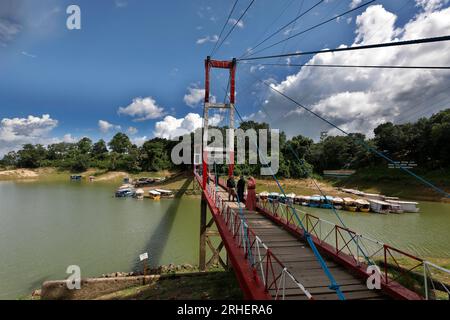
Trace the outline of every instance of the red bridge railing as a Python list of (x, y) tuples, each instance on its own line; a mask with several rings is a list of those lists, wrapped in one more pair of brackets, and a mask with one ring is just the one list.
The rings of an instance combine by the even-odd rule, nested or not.
[(252, 270), (256, 281), (261, 281), (264, 285), (265, 291), (271, 295), (273, 299), (285, 299), (288, 291), (288, 295), (303, 295), (308, 299), (313, 299), (312, 295), (306, 290), (299, 280), (298, 280), (290, 273), (288, 269), (276, 256), (270, 249), (254, 232), (248, 225), (244, 216), (240, 213), (240, 209), (232, 208), (227, 203), (211, 185), (207, 185), (207, 193), (212, 197), (215, 205), (219, 210), (221, 218), (225, 223), (234, 240), (236, 246), (243, 252), (248, 263), (248, 267)]
[[(383, 289), (390, 295), (396, 298), (411, 299), (428, 299), (436, 297), (435, 291), (439, 290), (444, 293), (444, 297), (448, 298), (450, 294), (449, 287), (444, 280), (450, 278), (450, 270), (439, 267), (427, 261), (366, 236), (304, 212), (296, 208), (296, 212), (308, 232), (313, 238), (318, 247), (349, 268), (355, 270), (362, 278), (368, 278), (371, 274), (366, 271), (369, 265), (378, 267)], [(259, 211), (281, 224), (285, 225), (292, 232), (303, 236), (304, 232), (298, 224), (291, 206), (275, 200), (262, 200), (257, 198)], [(431, 270), (440, 275), (433, 277)]]

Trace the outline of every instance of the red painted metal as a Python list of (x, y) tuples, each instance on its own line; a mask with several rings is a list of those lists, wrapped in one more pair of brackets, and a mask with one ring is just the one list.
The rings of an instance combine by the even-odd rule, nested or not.
[[(205, 62), (205, 97), (204, 102), (209, 104), (210, 98), (210, 76), (211, 68), (229, 69), (230, 75), (230, 104), (235, 105), (235, 85), (236, 69), (237, 63), (236, 59), (229, 61), (212, 60), (208, 56)], [(234, 161), (234, 151), (230, 151), (230, 163), (228, 167), (228, 174), (230, 178), (233, 175), (235, 166)], [(205, 153), (203, 155), (203, 172), (207, 172), (207, 161)], [(207, 175), (203, 173), (203, 179), (202, 183), (203, 189), (206, 188), (207, 180)]]
[[(364, 263), (357, 263), (353, 256), (346, 254), (338, 249), (338, 245), (332, 247), (330, 244), (320, 241), (317, 237), (310, 233), (311, 238), (320, 252), (346, 268), (354, 274), (365, 280), (371, 275), (366, 272), (368, 266)], [(404, 287), (394, 280), (388, 280), (386, 281), (382, 281), (381, 286), (384, 293), (396, 299), (409, 300), (423, 300), (423, 297), (412, 291)], [(294, 224), (285, 222), (282, 218), (258, 205), (257, 206), (257, 211), (279, 225), (283, 226), (283, 228), (293, 235), (301, 239), (304, 239), (304, 231)], [(352, 231), (338, 226), (336, 226), (336, 230), (338, 229)], [(420, 260), (422, 260), (411, 255), (407, 254), (407, 256)], [(402, 253), (399, 249), (395, 251)], [(309, 215), (315, 218), (319, 219), (319, 218)], [(385, 267), (387, 261), (385, 259)]]
[[(235, 272), (239, 284), (244, 294), (245, 299), (252, 300), (270, 300), (271, 296), (266, 291), (264, 286), (255, 275), (253, 270), (249, 266), (244, 253), (236, 246), (232, 235), (227, 229), (225, 221), (220, 217), (220, 213), (213, 200), (207, 192), (205, 187), (203, 190), (203, 194), (206, 200), (215, 222), (218, 230), (228, 254), (231, 263)], [(201, 185), (203, 181), (200, 176), (196, 175), (197, 182)]]

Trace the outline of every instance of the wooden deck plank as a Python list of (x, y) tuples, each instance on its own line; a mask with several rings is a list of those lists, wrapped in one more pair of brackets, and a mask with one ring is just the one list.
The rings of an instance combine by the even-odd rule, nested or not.
[[(258, 212), (246, 210), (245, 205), (241, 203), (240, 206), (235, 202), (223, 201), (240, 215), (242, 214), (247, 224), (289, 271), (313, 296), (316, 300), (336, 300), (338, 298), (335, 292), (329, 288), (330, 282), (313, 252), (305, 242), (291, 234), (281, 226), (278, 225)], [(349, 300), (362, 299), (384, 299), (388, 298), (378, 291), (372, 291), (367, 288), (363, 280), (355, 276), (348, 270), (338, 264), (327, 257), (323, 257), (331, 273), (340, 286), (345, 298)], [(306, 300), (307, 298), (293, 281), (286, 280), (285, 299)], [(219, 196), (224, 199), (228, 199), (228, 195), (224, 190), (220, 189)], [(275, 266), (275, 272), (281, 272), (281, 266)], [(269, 290), (273, 295), (275, 290)], [(252, 253), (256, 255), (256, 248)]]

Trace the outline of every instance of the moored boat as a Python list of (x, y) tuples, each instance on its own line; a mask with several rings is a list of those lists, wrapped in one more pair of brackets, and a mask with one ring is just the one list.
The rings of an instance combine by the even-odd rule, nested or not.
[(271, 193), (269, 193), (268, 197), (269, 201), (278, 201), (280, 196), (279, 193), (273, 192)]
[(169, 190), (159, 189), (155, 189), (155, 191), (160, 193), (161, 194), (161, 198), (172, 198), (174, 197), (174, 193), (173, 192)]
[(412, 213), (416, 213), (419, 212), (418, 203), (416, 202), (408, 201), (390, 200), (386, 200), (386, 202), (397, 205), (399, 205), (401, 209), (404, 212)]
[(269, 193), (265, 191), (258, 194), (259, 199), (263, 201), (267, 201), (269, 194)]
[(334, 208), (338, 210), (342, 210), (344, 206), (344, 201), (343, 199), (339, 197), (335, 197), (334, 199), (333, 197), (333, 204)]
[(321, 196), (317, 195), (314, 195), (310, 197), (308, 204), (309, 207), (318, 208), (321, 206)]
[(142, 189), (137, 189), (135, 192), (135, 198), (139, 200), (140, 200), (144, 199), (145, 191)]
[(82, 180), (82, 176), (80, 175), (71, 175), (70, 178), (71, 181), (80, 181)]
[(357, 207), (357, 210), (361, 212), (370, 212), (370, 202), (364, 199), (358, 199), (354, 201)]
[(151, 190), (147, 193), (149, 193), (149, 197), (154, 200), (160, 200), (161, 196), (162, 195), (158, 192), (154, 190)]
[(347, 197), (343, 199), (344, 201), (344, 206), (345, 210), (352, 212), (356, 212), (357, 210), (357, 206), (354, 199), (352, 198)]
[(391, 209), (391, 204), (387, 202), (381, 200), (369, 199), (370, 207), (372, 212), (376, 213), (385, 214), (389, 213)]
[(324, 209), (332, 209), (333, 205), (333, 199), (335, 199), (331, 196), (321, 196), (320, 199), (320, 207)]

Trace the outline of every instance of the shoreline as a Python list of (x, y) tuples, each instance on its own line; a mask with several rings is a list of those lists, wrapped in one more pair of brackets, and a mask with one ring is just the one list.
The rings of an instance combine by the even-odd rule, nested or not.
[[(315, 181), (327, 195), (345, 197), (349, 195), (338, 190), (341, 187), (354, 188), (365, 192), (374, 193), (380, 193), (389, 196), (397, 196), (404, 200), (419, 201), (425, 201), (441, 203), (450, 203), (450, 199), (442, 197), (425, 187), (417, 184), (408, 184), (401, 181), (371, 181), (352, 177), (347, 180), (337, 180), (319, 179)], [(143, 177), (165, 177), (169, 180), (150, 186), (142, 187), (146, 191), (155, 187), (162, 187), (171, 190), (175, 192), (182, 191), (184, 196), (198, 196), (195, 194), (185, 194), (183, 190), (193, 190), (193, 181), (187, 181), (191, 179), (190, 172), (172, 172), (168, 171), (156, 172), (145, 172), (134, 174), (121, 171), (108, 171), (96, 169), (90, 169), (86, 171), (78, 174), (82, 176), (84, 182), (89, 182), (89, 177), (93, 175), (94, 179), (91, 183), (103, 183), (118, 184), (122, 183), (124, 178), (128, 177), (132, 179), (137, 179)], [(69, 177), (72, 173), (65, 171), (60, 171), (55, 168), (41, 168), (37, 169), (24, 169), (0, 170), (0, 181), (33, 182), (60, 182), (69, 181)], [(309, 196), (320, 193), (311, 179), (295, 179), (281, 178), (280, 182), (286, 192)], [(276, 182), (266, 179), (257, 178), (257, 192), (267, 191), (268, 192), (280, 192)]]

